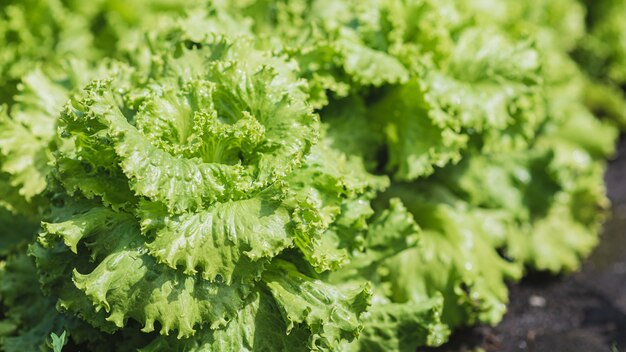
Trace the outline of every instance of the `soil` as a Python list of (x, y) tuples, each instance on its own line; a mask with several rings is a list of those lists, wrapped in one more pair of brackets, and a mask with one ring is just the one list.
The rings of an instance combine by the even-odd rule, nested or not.
[(605, 177), (609, 196), (613, 204), (611, 214), (605, 225), (600, 244), (585, 262), (580, 272), (566, 276), (553, 276), (542, 273), (532, 273), (521, 282), (510, 286), (510, 305), (503, 320), (498, 326), (479, 326), (456, 332), (448, 343), (440, 348), (429, 350), (439, 352), (487, 351), (560, 352), (609, 352), (626, 351), (626, 139), (622, 139), (615, 159), (611, 161)]

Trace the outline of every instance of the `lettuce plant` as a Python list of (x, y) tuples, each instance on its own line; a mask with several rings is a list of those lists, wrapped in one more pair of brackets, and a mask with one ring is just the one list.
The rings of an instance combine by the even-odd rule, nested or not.
[[(480, 323), (497, 324), (506, 310), (508, 282), (520, 279), (526, 270), (575, 271), (595, 244), (607, 202), (602, 178), (605, 159), (612, 154), (624, 103), (617, 87), (622, 56), (594, 47), (594, 38), (619, 37), (618, 22), (600, 22), (617, 3), (590, 10), (577, 1), (350, 0), (226, 1), (116, 1), (33, 0), (0, 4), (0, 94), (0, 219), (2, 225), (0, 289), (3, 317), (0, 342), (7, 352), (53, 348), (130, 351), (405, 350), (444, 344), (453, 328)], [(596, 70), (599, 60), (613, 65), (605, 72)], [(585, 11), (594, 19), (586, 28)]]

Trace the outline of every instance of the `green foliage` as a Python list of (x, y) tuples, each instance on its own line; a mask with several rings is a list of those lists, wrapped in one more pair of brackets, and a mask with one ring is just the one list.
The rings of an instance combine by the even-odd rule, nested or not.
[(52, 341), (51, 342), (51, 346), (54, 352), (61, 352), (63, 348), (67, 341), (66, 331), (62, 331), (64, 332), (59, 336), (54, 333), (55, 332), (51, 333), (50, 337)]
[(496, 324), (505, 312), (508, 298), (507, 283), (521, 278), (525, 270), (573, 271), (593, 248), (608, 203), (602, 179), (606, 158), (611, 156), (619, 126), (626, 122), (622, 87), (626, 79), (624, 0), (607, 0), (594, 4), (568, 0), (497, 1), (435, 0), (267, 0), (208, 1), (31, 0), (3, 2), (0, 6), (0, 297), (1, 301), (0, 342), (4, 351), (62, 350), (169, 351), (272, 351), (279, 350), (412, 351), (418, 346), (441, 346), (455, 327), (481, 323)]

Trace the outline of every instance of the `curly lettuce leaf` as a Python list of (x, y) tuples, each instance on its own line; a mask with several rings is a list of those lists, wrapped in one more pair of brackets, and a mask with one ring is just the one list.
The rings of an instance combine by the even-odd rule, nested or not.
[[(87, 273), (71, 255), (65, 255), (66, 266), (73, 267), (73, 283), (92, 303), (94, 312), (106, 311), (106, 321), (111, 323), (117, 328), (125, 327), (126, 319), (132, 318), (144, 324), (143, 331), (148, 332), (155, 330), (155, 322), (159, 322), (162, 334), (168, 334), (170, 330), (178, 331), (179, 337), (188, 336), (195, 332), (194, 327), (201, 323), (211, 322), (215, 327), (224, 324), (224, 319), (232, 316), (243, 304), (246, 288), (240, 285), (227, 286), (222, 284), (216, 284), (183, 274), (159, 264), (147, 254), (139, 227), (135, 219), (131, 214), (115, 212), (109, 209), (84, 207), (81, 211), (75, 211), (76, 215), (68, 215), (66, 220), (52, 223), (44, 223), (44, 231), (40, 237), (39, 242), (44, 249), (52, 249), (58, 246), (59, 239), (74, 252), (78, 252), (77, 248), (87, 243), (93, 258), (99, 260), (96, 265), (88, 265), (92, 268)], [(70, 302), (74, 299), (75, 291), (61, 290), (53, 292), (62, 300)], [(173, 300), (172, 292), (177, 299)]]
[(160, 351), (180, 351), (190, 352), (211, 350), (212, 351), (263, 351), (267, 350), (280, 351), (307, 351), (308, 333), (304, 327), (300, 326), (295, 327), (286, 335), (287, 326), (276, 303), (265, 290), (252, 293), (245, 306), (240, 310), (235, 318), (229, 322), (225, 328), (216, 330), (205, 328), (197, 333), (193, 338), (179, 340), (168, 337), (158, 337), (139, 350), (143, 352)]
[(208, 349), (218, 351), (228, 351), (232, 350), (253, 351), (275, 350), (279, 351), (302, 350), (315, 350), (330, 351), (345, 347), (347, 343), (355, 339), (361, 330), (360, 318), (369, 305), (370, 292), (367, 284), (359, 285), (331, 285), (320, 280), (312, 278), (298, 271), (294, 265), (283, 260), (277, 259), (271, 263), (263, 275), (263, 286), (249, 295), (246, 304), (224, 328), (212, 329), (206, 327), (198, 332), (193, 338), (179, 339), (163, 336), (157, 338), (139, 350), (144, 351), (157, 351), (165, 349), (176, 351), (203, 351)]
[[(45, 176), (50, 172), (49, 160), (53, 158), (47, 145), (48, 140), (38, 138), (32, 133), (30, 129), (9, 116), (4, 109), (0, 113), (0, 151), (1, 155), (0, 164), (1, 172), (7, 174), (8, 181), (8, 185), (2, 187), (14, 188), (17, 194), (16, 196), (23, 197), (26, 203), (30, 202), (32, 198), (41, 193), (46, 186)], [(28, 214), (30, 209), (24, 209), (23, 211)], [(11, 204), (5, 206), (12, 208)]]
[(387, 170), (394, 173), (395, 178), (399, 180), (410, 180), (431, 174), (435, 171), (435, 167), (442, 167), (451, 162), (458, 162), (461, 157), (461, 151), (465, 146), (468, 140), (467, 136), (459, 133), (452, 128), (439, 126), (429, 115), (430, 105), (420, 93), (424, 90), (418, 82), (414, 82), (395, 88), (369, 109), (370, 118), (374, 120), (384, 129), (388, 150), (388, 157)]
[(333, 350), (333, 346), (337, 346), (343, 341), (350, 341), (357, 337), (362, 327), (360, 323), (360, 315), (365, 312), (370, 304), (371, 290), (369, 284), (334, 286), (319, 280), (314, 280), (298, 272), (294, 265), (286, 261), (276, 260), (272, 265), (263, 275), (263, 281), (275, 299), (283, 318), (287, 324), (287, 334), (298, 324), (306, 324), (310, 330), (312, 335), (309, 340), (309, 349)]
[(43, 65), (32, 70), (22, 77), (14, 103), (10, 108), (10, 114), (5, 108), (0, 114), (0, 153), (1, 187), (7, 189), (5, 198), (12, 199), (4, 206), (11, 210), (34, 218), (46, 209), (46, 203), (42, 196), (48, 184), (47, 177), (53, 173), (53, 154), (58, 148), (63, 148), (63, 144), (56, 134), (59, 112), (72, 93), (87, 83), (89, 79), (105, 75), (110, 72), (108, 63), (99, 68), (90, 67), (84, 60), (69, 59), (63, 63)]
[(442, 311), (444, 302), (441, 295), (434, 293), (432, 297), (424, 300), (396, 301), (387, 278), (388, 270), (383, 266), (386, 261), (411, 248), (419, 248), (423, 233), (411, 214), (398, 198), (392, 198), (389, 207), (383, 210), (372, 219), (366, 231), (366, 236), (361, 250), (353, 254), (350, 263), (329, 275), (329, 280), (334, 283), (352, 282), (357, 283), (371, 282), (375, 291), (372, 300), (372, 306), (363, 318), (363, 329), (357, 340), (345, 348), (349, 350), (414, 350), (418, 345), (437, 346), (445, 342), (449, 333), (449, 328), (442, 320)]
[(441, 322), (441, 310), (443, 302), (440, 296), (431, 300), (419, 302), (393, 303), (382, 301), (373, 305), (363, 323), (364, 328), (353, 350), (358, 351), (362, 350), (373, 351), (415, 351), (416, 347), (421, 345), (432, 346), (439, 346), (447, 340), (449, 333), (448, 327)]
[(313, 147), (301, 168), (295, 171), (287, 180), (290, 185), (291, 196), (287, 201), (294, 209), (294, 218), (295, 244), (314, 268), (319, 271), (333, 270), (344, 264), (349, 258), (348, 250), (358, 240), (355, 236), (355, 230), (363, 229), (366, 219), (373, 214), (368, 202), (379, 191), (389, 186), (387, 177), (373, 175), (366, 171), (361, 158), (344, 154), (330, 146), (331, 141), (323, 137), (319, 144)]
[(527, 37), (531, 36), (536, 39), (539, 45), (551, 50), (566, 51), (572, 50), (585, 34), (585, 8), (578, 0), (533, 0), (522, 2), (512, 0), (500, 1), (489, 0), (473, 1), (455, 0), (455, 5), (462, 11), (470, 14), (474, 17), (476, 22), (494, 24), (516, 37)]
[(16, 93), (17, 84), (23, 75), (27, 74), (39, 62), (61, 62), (63, 58), (77, 54), (86, 59), (93, 59), (97, 57), (96, 51), (92, 47), (93, 36), (89, 29), (89, 19), (74, 13), (61, 0), (42, 1), (38, 0), (16, 1), (3, 1), (0, 8), (0, 102), (12, 102), (12, 96)]
[[(588, 254), (597, 242), (597, 233), (603, 217), (601, 210), (608, 206), (602, 179), (604, 164), (601, 160), (612, 153), (616, 132), (614, 128), (597, 120), (583, 109), (572, 115), (562, 124), (547, 126), (545, 133), (538, 138), (533, 151), (469, 156), (457, 167), (447, 169), (436, 177), (463, 198), (478, 211), (504, 211), (509, 223), (517, 224), (504, 235), (499, 243), (504, 243), (507, 256), (541, 270), (548, 270), (554, 272), (575, 270), (579, 267), (581, 258)], [(589, 130), (596, 136), (601, 134), (602, 138), (589, 138)]]
[(498, 216), (489, 217), (489, 213), (473, 212), (465, 208), (462, 201), (457, 200), (444, 188), (430, 186), (429, 189), (422, 187), (409, 188), (405, 185), (390, 188), (387, 195), (401, 198), (423, 231), (420, 237), (419, 246), (410, 247), (380, 264), (386, 273), (383, 278), (389, 285), (389, 297), (395, 302), (422, 302), (441, 293), (444, 299), (442, 321), (451, 326), (479, 322), (494, 324), (500, 320), (505, 311), (508, 298), (508, 292), (505, 281), (519, 279), (522, 273), (522, 265), (506, 261), (497, 251), (497, 237), (492, 235), (492, 230), (499, 227), (505, 232), (504, 224), (498, 222)]
[(293, 246), (290, 228), (290, 211), (278, 200), (273, 200), (271, 196), (280, 197), (278, 192), (269, 190), (254, 198), (217, 204), (209, 210), (177, 215), (170, 215), (165, 208), (153, 203), (145, 203), (140, 205), (138, 212), (141, 219), (142, 232), (153, 239), (145, 244), (153, 257), (175, 269), (180, 266), (188, 275), (200, 271), (204, 280), (219, 281), (229, 284), (233, 282), (246, 282), (259, 277), (265, 263), (286, 248)]

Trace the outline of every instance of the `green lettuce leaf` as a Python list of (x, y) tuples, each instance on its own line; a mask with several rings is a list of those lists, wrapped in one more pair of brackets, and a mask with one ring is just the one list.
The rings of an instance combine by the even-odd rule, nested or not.
[[(79, 272), (84, 269), (77, 265), (72, 271), (74, 284), (91, 301), (96, 312), (103, 310), (108, 314), (106, 320), (119, 328), (123, 327), (128, 318), (132, 318), (144, 324), (143, 331), (148, 332), (153, 331), (155, 322), (160, 322), (161, 334), (168, 334), (170, 330), (178, 331), (179, 337), (188, 336), (194, 333), (194, 326), (208, 322), (216, 326), (224, 323), (224, 319), (233, 315), (243, 304), (246, 288), (240, 285), (227, 286), (220, 284), (214, 284), (181, 274), (157, 264), (155, 260), (147, 254), (137, 222), (131, 214), (120, 213), (104, 208), (89, 208), (83, 205), (83, 212), (72, 216), (63, 222), (44, 223), (44, 231), (38, 242), (45, 248), (54, 248), (59, 238), (74, 252), (77, 252), (77, 245), (87, 243), (94, 259), (98, 259), (97, 265), (88, 272)], [(74, 291), (66, 290), (54, 293), (62, 300), (72, 301)], [(70, 267), (74, 266), (72, 255), (65, 255)]]
[(428, 189), (423, 187), (410, 188), (405, 185), (393, 187), (388, 191), (389, 196), (400, 197), (423, 230), (420, 239), (419, 246), (410, 247), (385, 261), (381, 266), (386, 272), (382, 279), (390, 284), (389, 295), (394, 302), (422, 302), (441, 293), (444, 300), (442, 319), (447, 325), (454, 326), (467, 323), (482, 322), (494, 324), (500, 320), (505, 311), (508, 298), (508, 292), (505, 281), (519, 279), (522, 273), (521, 264), (509, 262), (500, 256), (496, 250), (498, 245), (497, 237), (492, 234), (493, 230), (499, 228), (506, 234), (505, 224), (495, 215), (484, 212), (473, 212), (466, 208), (462, 201), (456, 199), (444, 188), (435, 187), (431, 185)]
[(200, 270), (203, 279), (211, 281), (222, 281), (227, 284), (236, 281), (246, 282), (258, 277), (262, 271), (263, 264), (286, 248), (293, 246), (290, 228), (290, 212), (279, 201), (271, 198), (281, 196), (278, 192), (269, 190), (254, 198), (217, 204), (209, 210), (170, 216), (165, 207), (160, 207), (158, 203), (143, 203), (138, 210), (141, 218), (142, 232), (155, 239), (145, 244), (153, 257), (175, 269), (181, 265), (187, 274), (193, 274)]
[(291, 331), (296, 324), (306, 324), (312, 333), (308, 347), (312, 349), (330, 350), (344, 340), (349, 341), (357, 337), (362, 327), (359, 320), (360, 316), (370, 305), (371, 290), (369, 284), (334, 286), (319, 280), (314, 280), (298, 272), (294, 265), (285, 261), (275, 260), (272, 265), (263, 275), (263, 281), (275, 299), (283, 318), (287, 323), (287, 334)]
[(139, 350), (144, 352), (169, 350), (167, 351), (231, 351), (235, 350), (240, 351), (307, 351), (308, 332), (301, 326), (295, 327), (286, 335), (287, 327), (275, 302), (265, 290), (251, 294), (246, 304), (228, 324), (224, 329), (213, 330), (206, 328), (198, 332), (194, 338), (179, 340), (167, 337), (159, 337)]

